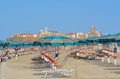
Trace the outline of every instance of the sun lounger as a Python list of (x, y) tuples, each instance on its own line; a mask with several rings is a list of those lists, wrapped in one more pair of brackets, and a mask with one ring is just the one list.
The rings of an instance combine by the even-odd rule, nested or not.
[(41, 55), (42, 55), (46, 58), (48, 59), (52, 66), (52, 69), (48, 70), (44, 70), (41, 72), (45, 74), (44, 78), (46, 79), (47, 77), (48, 72), (49, 73), (53, 73), (51, 74), (56, 73), (70, 73), (71, 74), (73, 70), (62, 69), (62, 65), (60, 64), (53, 58), (46, 53), (42, 52)]
[(113, 55), (113, 51), (106, 48), (104, 48), (103, 47), (102, 52), (106, 54)]
[(41, 53), (41, 55), (42, 55), (48, 59), (54, 66), (58, 68), (62, 66), (56, 61), (54, 61), (56, 60), (52, 58), (52, 57), (45, 53)]

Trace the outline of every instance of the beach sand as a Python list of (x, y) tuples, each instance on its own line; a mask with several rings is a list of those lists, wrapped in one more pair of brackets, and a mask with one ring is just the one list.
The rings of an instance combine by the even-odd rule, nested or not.
[[(59, 79), (120, 79), (120, 69), (119, 62), (120, 64), (119, 60), (120, 61), (118, 58), (118, 65), (116, 66), (113, 65), (113, 63), (109, 64), (105, 63), (101, 63), (101, 60), (87, 60), (79, 59), (75, 59), (71, 57), (68, 57), (63, 66), (63, 69), (72, 69), (74, 70), (72, 74), (72, 77), (63, 77)], [(3, 75), (3, 74), (1, 74), (1, 71), (5, 71), (3, 73), (5, 74), (4, 79), (44, 79), (43, 76), (45, 76), (40, 74), (42, 68), (38, 69), (34, 69), (31, 67), (35, 66), (31, 64), (31, 58), (32, 58), (37, 55), (39, 54), (29, 54), (31, 55), (26, 55), (18, 57), (18, 60), (15, 60), (15, 58), (13, 58), (7, 61), (7, 62), (0, 63), (0, 68), (1, 68), (2, 64), (4, 63), (5, 66), (4, 69), (1, 69), (0, 70), (0, 75)], [(60, 62), (60, 60), (63, 61), (66, 55), (67, 55), (72, 51), (70, 50), (63, 50), (65, 51), (61, 51), (61, 53), (60, 57), (58, 61)], [(1, 79), (2, 77), (0, 76), (0, 78)], [(55, 79), (54, 77), (53, 79)]]

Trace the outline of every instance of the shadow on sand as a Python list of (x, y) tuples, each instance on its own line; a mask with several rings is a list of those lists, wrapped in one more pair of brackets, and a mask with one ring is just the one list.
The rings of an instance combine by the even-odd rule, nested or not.
[(94, 60), (80, 59), (81, 60), (87, 62), (91, 64), (98, 65), (96, 66), (103, 67), (105, 71), (106, 70), (107, 70), (111, 73), (120, 74), (120, 65), (115, 65), (112, 63), (102, 62), (100, 59)]

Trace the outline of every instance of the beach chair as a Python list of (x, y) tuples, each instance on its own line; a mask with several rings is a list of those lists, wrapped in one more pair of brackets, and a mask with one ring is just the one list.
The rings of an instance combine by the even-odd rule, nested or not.
[(115, 60), (119, 57), (113, 54), (115, 52), (107, 48), (103, 48), (101, 53), (97, 53), (96, 55), (100, 57), (102, 57), (102, 62), (106, 61), (104, 60), (107, 59), (107, 63), (111, 63), (111, 57), (114, 58), (114, 65), (117, 65), (117, 60)]
[[(42, 52), (41, 55), (48, 59), (51, 64), (52, 67), (51, 69), (45, 70), (42, 71), (42, 73), (44, 73), (45, 74), (44, 77), (46, 79), (48, 74), (48, 73), (54, 74), (54, 73), (59, 73), (65, 75), (67, 73), (69, 74), (69, 76), (72, 76), (72, 72), (74, 71), (71, 69), (72, 70), (64, 69), (62, 68), (62, 64), (60, 64), (53, 58), (46, 53)], [(68, 75), (67, 76), (68, 76)]]
[(104, 54), (113, 55), (113, 51), (109, 49), (105, 48), (103, 48), (102, 51)]

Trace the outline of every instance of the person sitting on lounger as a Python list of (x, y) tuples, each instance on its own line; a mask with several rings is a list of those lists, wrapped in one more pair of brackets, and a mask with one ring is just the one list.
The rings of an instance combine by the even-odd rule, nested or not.
[(59, 53), (55, 53), (55, 57), (53, 58), (58, 59), (59, 59), (59, 55), (61, 55)]
[(118, 45), (114, 44), (114, 54), (116, 57), (117, 53), (117, 46)]

